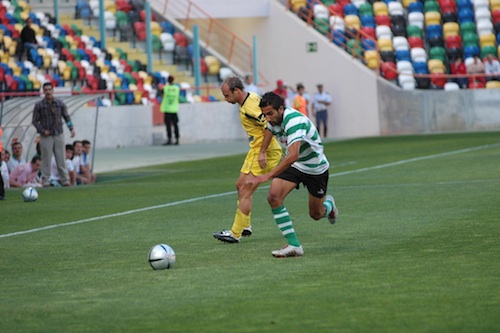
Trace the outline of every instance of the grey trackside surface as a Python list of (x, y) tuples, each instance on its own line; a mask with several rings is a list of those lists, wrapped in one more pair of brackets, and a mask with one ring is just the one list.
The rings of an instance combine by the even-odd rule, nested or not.
[(129, 147), (96, 149), (94, 159), (93, 168), (93, 172), (100, 173), (125, 169), (148, 166), (185, 161), (197, 160), (230, 155), (245, 154), (248, 150), (248, 142), (244, 140), (231, 141), (182, 144), (180, 145), (162, 146)]

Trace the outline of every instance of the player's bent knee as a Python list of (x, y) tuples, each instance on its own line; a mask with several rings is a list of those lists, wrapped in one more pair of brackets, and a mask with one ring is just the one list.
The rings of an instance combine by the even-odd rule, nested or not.
[(271, 207), (278, 207), (282, 205), (282, 199), (278, 196), (271, 193), (268, 196), (267, 200)]

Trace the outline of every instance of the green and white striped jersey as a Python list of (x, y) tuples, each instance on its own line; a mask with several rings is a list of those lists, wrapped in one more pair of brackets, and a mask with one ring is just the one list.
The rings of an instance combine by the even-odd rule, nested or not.
[(307, 174), (318, 175), (323, 173), (329, 169), (329, 162), (325, 155), (321, 139), (318, 131), (310, 119), (298, 111), (287, 107), (284, 111), (282, 124), (277, 126), (273, 126), (268, 122), (268, 128), (277, 138), (281, 145), (287, 148), (292, 144), (298, 141), (301, 141), (299, 156), (298, 160), (291, 166)]

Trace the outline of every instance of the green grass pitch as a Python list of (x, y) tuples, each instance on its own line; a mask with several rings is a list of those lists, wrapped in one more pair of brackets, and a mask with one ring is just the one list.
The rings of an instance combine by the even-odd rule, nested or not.
[[(254, 234), (239, 244), (224, 244), (214, 239), (211, 233), (231, 227), (236, 205), (235, 183), (244, 155), (140, 168), (98, 175), (98, 183), (87, 187), (40, 189), (38, 202), (23, 203), (20, 190), (8, 190), (8, 200), (0, 202), (0, 332), (399, 332), (499, 332), (500, 292), (500, 132), (369, 138), (325, 143), (325, 150), (332, 165), (329, 192), (335, 196), (340, 212), (339, 222), (332, 226), (327, 220), (313, 221), (308, 215), (306, 189), (294, 190), (285, 201), (305, 251), (304, 258), (273, 259), (270, 252), (286, 244), (274, 221), (266, 199), (268, 183), (255, 193), (252, 215)], [(153, 271), (146, 260), (149, 249), (157, 243), (167, 243), (175, 249), (178, 261), (172, 270)]]

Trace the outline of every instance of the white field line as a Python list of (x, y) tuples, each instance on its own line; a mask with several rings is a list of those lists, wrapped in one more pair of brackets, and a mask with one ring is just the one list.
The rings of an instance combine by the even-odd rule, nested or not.
[[(178, 201), (165, 204), (152, 206), (111, 214), (105, 215), (69, 222), (51, 225), (43, 227), (10, 233), (4, 234), (0, 234), (0, 238), (4, 238), (22, 235), (46, 230), (85, 223), (100, 220), (128, 215), (156, 209), (164, 208), (214, 198), (236, 194), (236, 190), (235, 191), (227, 192)], [(332, 174), (330, 177), (338, 177), (363, 172), (381, 169), (384, 168), (431, 159), (469, 152), (477, 150), (491, 148), (500, 146), (500, 142), (495, 144), (484, 145), (437, 154), (408, 159), (390, 163), (364, 168)], [(265, 186), (265, 188), (270, 186)]]

